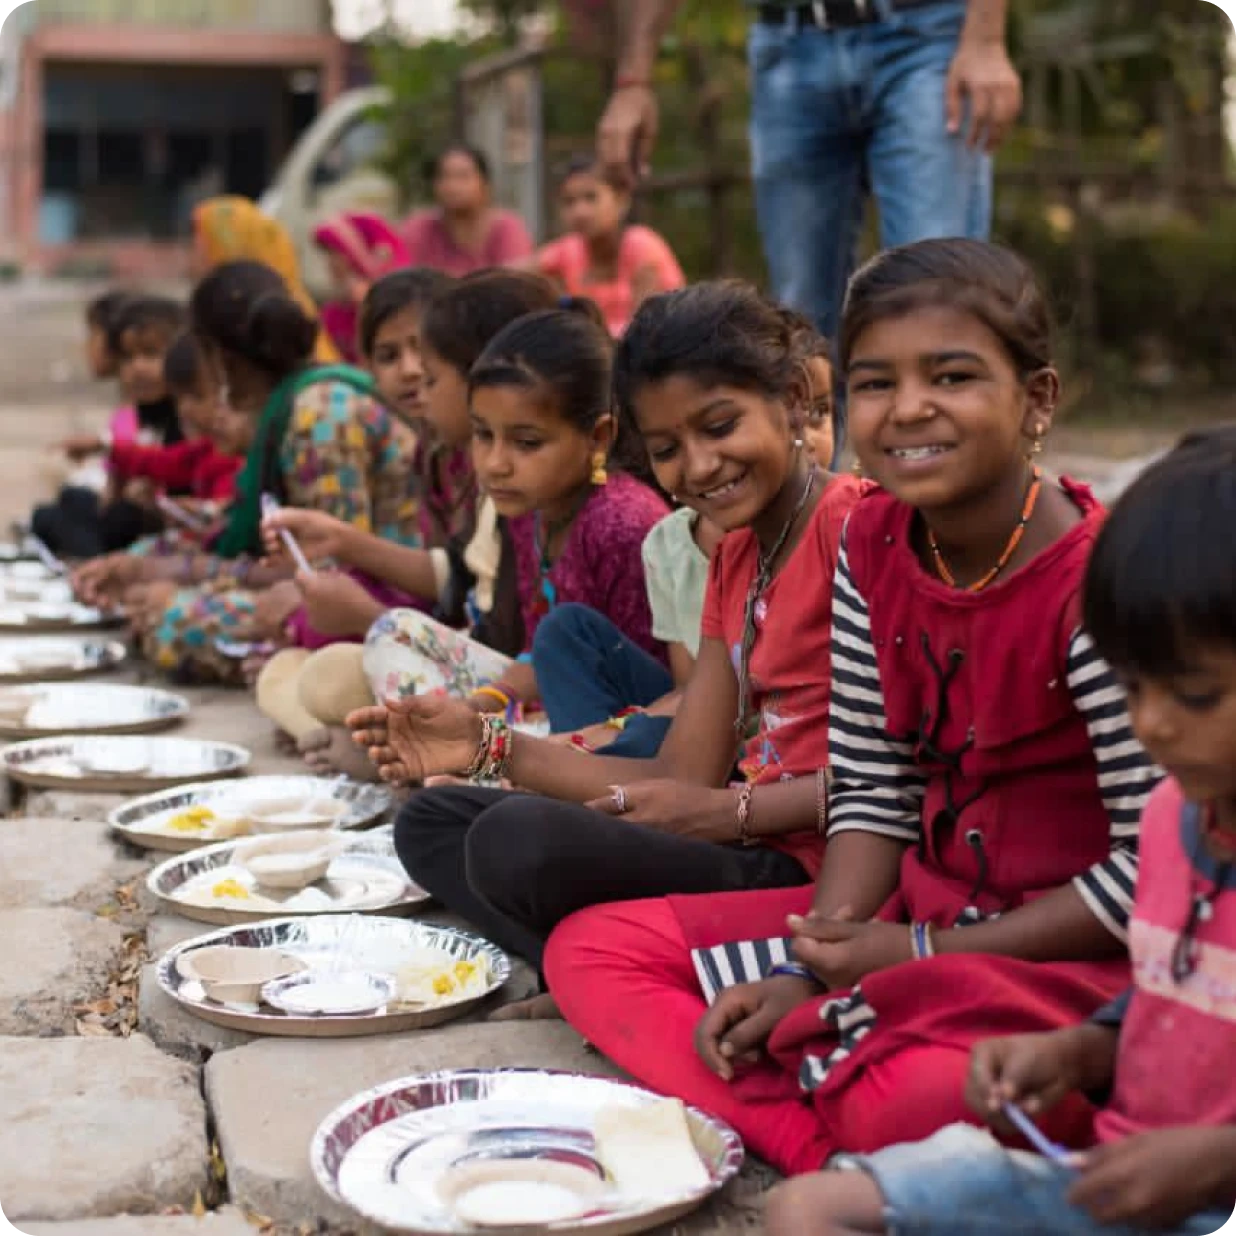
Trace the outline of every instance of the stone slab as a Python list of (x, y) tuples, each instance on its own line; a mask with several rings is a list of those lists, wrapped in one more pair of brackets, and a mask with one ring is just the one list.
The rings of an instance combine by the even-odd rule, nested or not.
[(73, 1005), (102, 992), (111, 969), (118, 960), (125, 932), (115, 924), (77, 910), (61, 908), (0, 909), (0, 940), (5, 941), (0, 953), (0, 1034), (38, 1035), (74, 1031)]
[(18, 795), (23, 814), (27, 816), (104, 823), (110, 811), (125, 802), (131, 796), (106, 793), (92, 793), (68, 790), (48, 790), (28, 788), (14, 785), (14, 792)]
[(183, 1059), (199, 1063), (213, 1052), (227, 1050), (254, 1041), (255, 1036), (216, 1026), (197, 1017), (166, 994), (158, 984), (155, 964), (144, 966), (140, 977), (138, 1009), (138, 1028), (162, 1049)]
[(519, 1066), (563, 1069), (613, 1075), (612, 1065), (585, 1047), (577, 1034), (562, 1022), (457, 1024), (435, 1030), (380, 1038), (341, 1040), (266, 1040), (214, 1056), (205, 1067), (206, 1091), (221, 1150), (228, 1167), (231, 1198), (237, 1205), (292, 1225), (317, 1218), (340, 1224), (356, 1224), (356, 1216), (332, 1203), (318, 1188), (308, 1165), (310, 1139), (323, 1118), (348, 1097), (382, 1082), (402, 1076), (446, 1068)]
[(149, 955), (156, 960), (173, 947), (185, 941), (207, 934), (218, 929), (211, 925), (198, 922), (177, 915), (161, 912), (154, 915), (146, 924), (146, 941)]
[(196, 1070), (163, 1054), (143, 1036), (125, 1039), (99, 1038), (25, 1039), (0, 1037), (0, 1193), (7, 1217), (16, 1224), (24, 1219), (64, 1221), (160, 1211), (174, 1205), (190, 1206), (196, 1193), (206, 1187), (208, 1156), (205, 1110)]
[[(228, 1166), (231, 1197), (236, 1204), (290, 1225), (316, 1221), (339, 1226), (363, 1236), (378, 1232), (320, 1191), (308, 1166), (308, 1150), (315, 1130), (326, 1115), (353, 1094), (397, 1077), (449, 1068), (544, 1068), (620, 1077), (613, 1064), (586, 1047), (572, 1028), (561, 1022), (456, 1024), (436, 1031), (374, 1039), (323, 1041), (267, 1040), (213, 1057), (205, 1069), (207, 1096), (221, 1149)], [(749, 1236), (760, 1229), (764, 1194), (777, 1177), (769, 1168), (752, 1162), (726, 1191), (688, 1220), (660, 1230), (678, 1236)]]
[(242, 1212), (232, 1207), (226, 1207), (200, 1218), (189, 1216), (127, 1215), (104, 1219), (63, 1222), (23, 1222), (18, 1230), (29, 1236), (257, 1236), (258, 1229), (249, 1223)]
[(43, 906), (65, 906), (95, 913), (109, 902), (117, 887), (135, 880), (147, 870), (148, 864), (122, 852), (112, 841), (105, 823), (63, 818), (26, 818), (0, 821), (0, 909)]

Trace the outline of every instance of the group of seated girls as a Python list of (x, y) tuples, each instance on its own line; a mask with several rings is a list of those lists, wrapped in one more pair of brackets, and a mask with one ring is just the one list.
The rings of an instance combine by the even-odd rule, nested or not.
[(216, 416), (217, 390), (194, 338), (185, 331), (185, 312), (178, 302), (159, 296), (111, 291), (91, 302), (87, 310), (87, 364), (94, 378), (116, 378), (124, 403), (114, 412), (104, 433), (77, 433), (55, 448), (65, 463), (53, 468), (59, 482), (54, 501), (34, 509), (30, 527), (54, 553), (82, 560), (129, 547), (170, 525), (203, 535), (216, 524), (232, 496), (240, 458), (228, 448)]
[[(796, 442), (812, 390), (787, 317), (744, 288), (709, 284), (651, 299), (637, 313), (614, 357), (613, 390), (622, 428), (640, 436), (659, 486), (725, 535), (711, 559), (697, 656), (657, 754), (633, 759), (561, 747), (515, 728), (481, 698), (426, 691), (357, 711), (349, 722), (388, 782), (415, 784), (446, 776), (490, 783), (419, 789), (399, 813), (396, 844), (409, 870), (449, 906), (540, 967), (549, 992), (522, 1011), (562, 1014), (594, 1045), (642, 1082), (726, 1118), (754, 1152), (792, 1176), (769, 1205), (775, 1233), (1215, 1230), (1236, 1202), (1236, 1093), (1222, 1048), (1236, 1017), (1236, 586), (1218, 529), (1236, 515), (1236, 431), (1190, 440), (1136, 484), (1109, 521), (1084, 485), (1043, 475), (1036, 461), (1060, 398), (1047, 310), (1030, 270), (1008, 251), (972, 242), (936, 241), (881, 254), (851, 283), (840, 346), (853, 447), (872, 486), (817, 470)], [(472, 370), (472, 405), (481, 460), (499, 410), (490, 365), (518, 370), (513, 347)], [(1013, 1103), (1074, 1154), (1057, 1163), (1025, 1152), (1004, 1107)], [(609, 650), (581, 643), (576, 659), (606, 677)]]
[[(1214, 1230), (1236, 1200), (1236, 1090), (1222, 1050), (1236, 1013), (1236, 587), (1220, 530), (1236, 518), (1236, 430), (1189, 440), (1136, 484), (1109, 519), (1084, 485), (1044, 475), (1036, 461), (1060, 398), (1047, 305), (1025, 263), (997, 246), (949, 239), (887, 251), (854, 276), (838, 345), (852, 445), (866, 479), (829, 472), (837, 426), (822, 343), (801, 320), (739, 283), (707, 283), (647, 298), (614, 349), (595, 312), (530, 272), (483, 272), (452, 282), (419, 270), (392, 272), (368, 289), (358, 335), (370, 373), (312, 364), (316, 326), (274, 271), (250, 261), (221, 265), (194, 289), (189, 322), (224, 402), (247, 427), (245, 462), (222, 530), (208, 546), (99, 559), (77, 573), (85, 595), (124, 597), (151, 657), (175, 672), (235, 681), (251, 671), (261, 705), (320, 768), (364, 765), (409, 792), (395, 826), (400, 859), (435, 897), (540, 971), (546, 991), (506, 1015), (561, 1016), (637, 1080), (727, 1119), (752, 1151), (792, 1177), (771, 1199), (768, 1226), (779, 1236), (852, 1232)], [(1012, 1103), (1075, 1155), (1060, 1163), (1026, 1154), (1007, 1121)], [(295, 539), (313, 569), (298, 569), (280, 547)], [(264, 492), (285, 508), (262, 518)]]

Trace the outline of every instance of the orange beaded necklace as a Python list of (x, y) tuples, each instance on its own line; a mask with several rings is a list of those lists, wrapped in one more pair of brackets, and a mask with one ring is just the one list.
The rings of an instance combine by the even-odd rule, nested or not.
[[(1032, 468), (1031, 476), (1020, 518), (996, 564), (982, 577), (964, 589), (969, 592), (976, 593), (983, 590), (995, 580), (1007, 564), (1016, 550), (1024, 534), (1027, 525), (1033, 514), (1041, 488), (1042, 470), (1036, 466)], [(927, 535), (934, 566), (941, 580), (951, 587), (958, 587), (956, 580), (944, 559), (932, 530), (928, 528)]]

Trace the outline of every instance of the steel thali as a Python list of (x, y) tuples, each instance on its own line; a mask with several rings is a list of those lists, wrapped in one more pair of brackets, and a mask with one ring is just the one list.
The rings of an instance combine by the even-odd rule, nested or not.
[[(638, 1107), (667, 1102), (638, 1086), (610, 1079), (543, 1070), (450, 1070), (386, 1083), (352, 1098), (327, 1116), (316, 1132), (310, 1149), (311, 1166), (320, 1185), (331, 1198), (390, 1230), (434, 1236), (478, 1230), (461, 1220), (439, 1191), (447, 1175), (474, 1163), (550, 1161), (605, 1178), (594, 1134), (596, 1115), (603, 1109)], [(690, 1138), (707, 1174), (707, 1183), (636, 1199), (612, 1192), (595, 1200), (591, 1212), (560, 1222), (535, 1225), (537, 1231), (621, 1236), (667, 1223), (692, 1211), (736, 1175), (745, 1157), (741, 1141), (728, 1125), (689, 1106), (685, 1111)]]
[[(458, 1018), (499, 989), (511, 975), (510, 959), (497, 946), (471, 933), (400, 918), (337, 914), (268, 920), (254, 925), (225, 928), (177, 945), (160, 959), (157, 969), (158, 982), (165, 993), (195, 1015), (214, 1024), (255, 1034), (290, 1037), (362, 1037), (430, 1027)], [(293, 1015), (262, 1006), (223, 1004), (208, 999), (198, 982), (182, 975), (177, 963), (184, 952), (217, 945), (277, 949), (308, 962), (311, 969), (395, 972), (400, 961), (428, 948), (458, 962), (482, 963), (485, 968), (484, 988), (475, 995), (426, 1007), (396, 1005), (356, 1014)]]
[[(317, 845), (338, 848), (323, 876), (300, 889), (276, 889), (263, 886), (244, 866), (244, 853), (257, 839), (243, 838), (201, 848), (165, 861), (148, 874), (147, 887), (167, 911), (195, 920), (216, 925), (233, 925), (286, 916), (347, 913), (409, 915), (430, 901), (429, 895), (410, 880), (396, 854), (390, 827), (360, 834), (341, 834), (333, 829), (291, 834), (286, 838), (302, 840), (306, 851)], [(226, 885), (228, 894), (225, 898), (205, 898), (214, 882)]]

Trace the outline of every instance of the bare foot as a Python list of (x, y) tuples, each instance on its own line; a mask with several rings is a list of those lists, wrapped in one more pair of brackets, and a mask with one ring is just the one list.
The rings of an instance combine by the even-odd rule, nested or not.
[(531, 1020), (562, 1020), (562, 1016), (554, 998), (550, 993), (545, 993), (509, 1004), (497, 1010), (489, 1016), (488, 1021)]
[(351, 732), (345, 728), (332, 726), (313, 731), (298, 742), (298, 749), (311, 771), (320, 776), (346, 775), (357, 781), (368, 782), (379, 782), (378, 773), (365, 752), (352, 741)]

